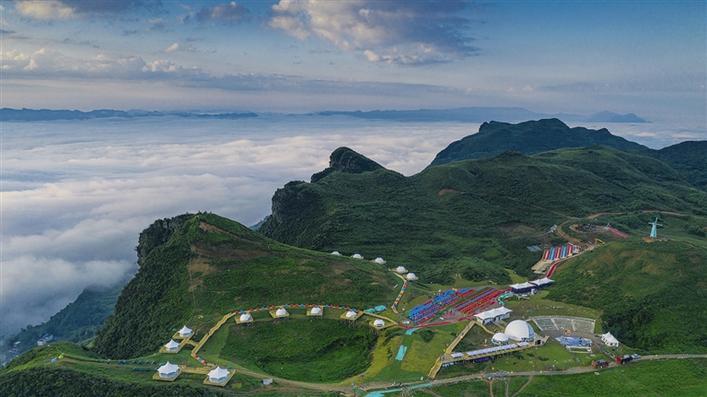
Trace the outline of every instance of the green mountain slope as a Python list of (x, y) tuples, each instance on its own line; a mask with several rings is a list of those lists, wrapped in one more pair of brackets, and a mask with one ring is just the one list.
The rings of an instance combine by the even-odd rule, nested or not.
[(661, 241), (649, 244), (639, 240), (613, 242), (564, 263), (554, 277), (558, 283), (549, 290), (549, 298), (601, 309), (604, 323), (612, 333), (629, 346), (649, 350), (653, 353), (661, 352), (670, 353), (707, 353), (707, 333), (704, 328), (707, 318), (707, 295), (704, 291), (707, 287), (707, 281), (704, 276), (707, 272), (707, 250), (682, 241)]
[(35, 346), (35, 341), (47, 333), (53, 335), (55, 340), (65, 340), (77, 342), (93, 337), (106, 319), (112, 312), (123, 286), (121, 284), (110, 288), (86, 288), (75, 300), (45, 322), (35, 326), (30, 326), (8, 340), (7, 347), (12, 346), (19, 341), (17, 354), (25, 351)]
[(707, 189), (707, 141), (687, 141), (667, 147), (657, 151), (657, 157), (666, 162), (685, 176), (688, 181), (703, 189)]
[(473, 278), (487, 278), (505, 283), (503, 277), (493, 274), (479, 275), (477, 270), (495, 268), (488, 263), (514, 268), (521, 273), (529, 273), (528, 264), (537, 259), (537, 254), (530, 253), (525, 247), (547, 238), (545, 231), (551, 226), (567, 219), (601, 211), (623, 211), (654, 209), (703, 212), (707, 205), (707, 194), (690, 186), (672, 169), (662, 162), (648, 157), (607, 148), (566, 149), (530, 156), (510, 152), (490, 159), (461, 161), (429, 168), (410, 178), (383, 168), (353, 173), (339, 166), (333, 156), (330, 168), (338, 169), (311, 183), (292, 182), (277, 190), (273, 197), (272, 214), (260, 228), (263, 233), (285, 243), (321, 250), (337, 250), (348, 253), (359, 252), (366, 256), (382, 255), (400, 262), (409, 262), (413, 270), (421, 271), (428, 281), (449, 281), (452, 274), (461, 273)]
[(478, 133), (466, 137), (452, 143), (439, 153), (433, 161), (432, 166), (461, 160), (487, 158), (495, 156), (506, 151), (516, 151), (526, 154), (533, 154), (562, 148), (581, 147), (600, 145), (615, 148), (620, 150), (638, 152), (649, 152), (648, 148), (620, 137), (611, 134), (607, 129), (593, 130), (581, 127), (571, 128), (558, 119), (544, 119), (514, 124), (494, 121), (483, 123), (480, 127)]
[(234, 310), (267, 305), (309, 303), (322, 303), (351, 305), (361, 307), (388, 302), (395, 294), (393, 277), (380, 265), (291, 247), (269, 239), (233, 221), (211, 214), (198, 214), (157, 221), (141, 234), (138, 249), (140, 269), (134, 278), (124, 289), (117, 303), (114, 315), (110, 317), (96, 339), (96, 352), (115, 359), (155, 352), (182, 324), (189, 324), (198, 336), (203, 334), (223, 315)]

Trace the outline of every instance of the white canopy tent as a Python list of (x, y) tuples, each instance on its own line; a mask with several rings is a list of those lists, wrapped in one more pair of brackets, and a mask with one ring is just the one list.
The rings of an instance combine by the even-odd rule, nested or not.
[(355, 259), (361, 259), (365, 258), (361, 255), (362, 254), (356, 253), (352, 255), (352, 258)]
[(161, 378), (165, 378), (167, 379), (176, 377), (179, 373), (180, 369), (177, 365), (173, 364), (168, 361), (167, 363), (161, 366), (157, 369), (158, 375)]
[(373, 323), (374, 327), (379, 328), (383, 328), (385, 326), (385, 322), (381, 319), (375, 319)]
[(253, 321), (253, 318), (251, 314), (249, 313), (244, 313), (239, 316), (239, 322), (249, 322)]
[(403, 274), (407, 273), (407, 269), (403, 266), (399, 266), (395, 268), (395, 272), (399, 274)]
[(406, 276), (405, 276), (408, 281), (414, 281), (418, 280), (418, 278), (415, 273), (414, 273), (410, 272), (412, 273), (407, 273)]
[(352, 310), (348, 310), (345, 314), (345, 316), (347, 319), (351, 319), (356, 318), (356, 317), (358, 313), (356, 311)]
[(342, 254), (338, 251), (334, 251), (330, 253), (332, 254), (330, 255), (338, 256), (342, 256)]
[(382, 265), (386, 263), (386, 261), (381, 257), (376, 257), (373, 261), (374, 263)]
[(276, 317), (284, 317), (288, 316), (288, 313), (286, 309), (281, 307), (282, 308), (278, 308), (275, 313)]
[(179, 346), (180, 346), (178, 342), (177, 342), (172, 339), (170, 339), (170, 341), (164, 345), (165, 349), (168, 351), (174, 351), (178, 350)]
[(209, 381), (217, 383), (222, 382), (227, 379), (230, 374), (231, 373), (227, 370), (218, 366), (216, 368), (208, 372), (208, 377)]
[(178, 335), (179, 333), (180, 337), (185, 338), (191, 336), (193, 333), (192, 329), (188, 328), (185, 324), (178, 332)]

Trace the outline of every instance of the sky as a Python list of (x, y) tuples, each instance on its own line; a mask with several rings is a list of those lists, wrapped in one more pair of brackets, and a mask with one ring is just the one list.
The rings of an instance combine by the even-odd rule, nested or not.
[(705, 85), (707, 62), (707, 3), (703, 1), (593, 2), (563, 1), (431, 1), (367, 0), (327, 1), (303, 0), (255, 1), (49, 0), (2, 2), (0, 25), (2, 36), (2, 106), (93, 109), (98, 108), (172, 110), (294, 112), (329, 109), (430, 108), (469, 106), (522, 106), (535, 111), (589, 113), (605, 110), (636, 113), (650, 120), (689, 119), (705, 123)]

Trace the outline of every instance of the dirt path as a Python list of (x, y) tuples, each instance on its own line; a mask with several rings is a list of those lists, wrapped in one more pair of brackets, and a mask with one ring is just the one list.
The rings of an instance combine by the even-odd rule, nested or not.
[(517, 396), (531, 383), (534, 378), (534, 376), (529, 376), (527, 381), (514, 393), (512, 397), (516, 397)]

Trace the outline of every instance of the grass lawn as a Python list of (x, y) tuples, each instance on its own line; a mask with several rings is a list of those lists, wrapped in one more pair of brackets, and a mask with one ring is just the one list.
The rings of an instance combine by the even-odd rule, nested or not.
[(316, 382), (339, 381), (362, 372), (367, 368), (371, 360), (370, 352), (377, 338), (375, 331), (362, 323), (354, 323), (325, 319), (299, 320), (292, 319), (278, 322), (257, 322), (247, 327), (238, 326), (231, 324), (224, 326), (224, 336), (215, 335), (214, 347), (209, 347), (208, 353), (213, 354), (223, 340), (219, 357), (228, 360), (284, 378)]

